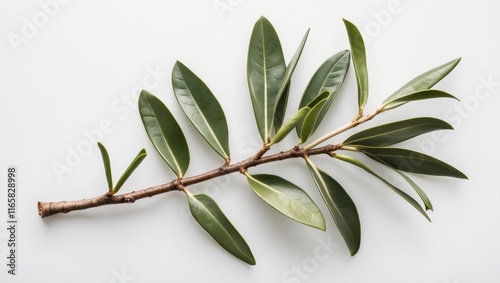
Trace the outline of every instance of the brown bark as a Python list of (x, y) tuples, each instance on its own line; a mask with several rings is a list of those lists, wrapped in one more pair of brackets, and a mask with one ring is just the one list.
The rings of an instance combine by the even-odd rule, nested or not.
[(187, 178), (177, 179), (171, 182), (137, 191), (119, 195), (112, 195), (108, 193), (94, 198), (74, 201), (48, 202), (38, 202), (38, 210), (40, 217), (44, 218), (59, 213), (66, 213), (77, 210), (81, 210), (106, 205), (128, 203), (132, 203), (139, 199), (150, 197), (167, 192), (184, 190), (187, 186), (202, 182), (225, 175), (236, 172), (245, 172), (248, 168), (257, 166), (263, 164), (289, 159), (322, 154), (332, 155), (333, 152), (338, 149), (338, 145), (329, 145), (321, 147), (307, 150), (297, 148), (267, 156), (263, 156), (269, 148), (265, 147), (255, 155), (243, 161), (233, 164), (228, 164), (208, 172)]

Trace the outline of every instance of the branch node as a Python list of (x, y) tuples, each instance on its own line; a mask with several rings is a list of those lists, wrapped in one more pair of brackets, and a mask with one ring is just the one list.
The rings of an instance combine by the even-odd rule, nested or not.
[(264, 143), (262, 147), (258, 153), (254, 155), (253, 159), (256, 160), (260, 159), (268, 150), (269, 152), (270, 147), (270, 143), (269, 142), (265, 142), (267, 143)]
[(126, 203), (134, 203), (135, 201), (136, 200), (132, 197), (126, 197), (122, 200)]
[(182, 182), (182, 178), (178, 177), (180, 178), (178, 178), (172, 182), (172, 185), (179, 191), (185, 191), (186, 189)]

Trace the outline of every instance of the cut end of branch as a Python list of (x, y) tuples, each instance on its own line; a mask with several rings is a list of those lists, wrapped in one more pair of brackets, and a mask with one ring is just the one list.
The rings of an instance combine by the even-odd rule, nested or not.
[(40, 217), (43, 218), (44, 216), (43, 212), (43, 208), (41, 202), (38, 202), (38, 212)]
[(40, 202), (40, 200), (37, 204), (39, 216), (42, 218), (44, 218), (52, 215), (57, 213), (52, 208), (51, 203)]

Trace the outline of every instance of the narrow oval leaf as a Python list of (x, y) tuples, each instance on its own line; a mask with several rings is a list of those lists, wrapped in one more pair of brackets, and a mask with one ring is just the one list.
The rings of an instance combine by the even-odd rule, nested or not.
[(339, 230), (350, 252), (351, 256), (355, 255), (359, 250), (361, 239), (361, 229), (359, 217), (355, 204), (347, 193), (339, 183), (330, 176), (316, 167), (309, 158), (306, 158), (306, 162), (318, 189), (333, 218), (335, 223)]
[(104, 145), (99, 142), (97, 142), (97, 144), (100, 150), (103, 161), (108, 187), (109, 192), (112, 192), (113, 190), (113, 185), (111, 167), (109, 155)]
[(142, 149), (134, 159), (129, 166), (121, 176), (113, 190), (113, 193), (117, 193), (122, 186), (130, 176), (133, 172), (140, 164), (145, 158), (147, 155), (146, 149)]
[(283, 79), (281, 83), (280, 88), (278, 92), (278, 101), (275, 113), (274, 122), (273, 128), (276, 130), (280, 129), (284, 120), (284, 116), (285, 116), (288, 98), (290, 87), (290, 80), (299, 60), (306, 42), (310, 29), (308, 29), (305, 34), (299, 46), (294, 55), (288, 64), (285, 71)]
[(359, 147), (358, 147), (357, 148), (359, 151), (369, 153), (368, 157), (375, 156), (397, 170), (413, 173), (438, 176), (444, 176), (467, 179), (467, 176), (452, 166), (440, 160), (422, 153), (410, 150), (398, 148)]
[(351, 50), (353, 63), (356, 76), (357, 83), (358, 89), (358, 97), (359, 113), (362, 113), (367, 101), (368, 97), (368, 74), (367, 67), (366, 54), (364, 42), (361, 34), (357, 27), (352, 23), (345, 19), (343, 19), (347, 32), (349, 39)]
[(316, 97), (313, 101), (309, 102), (306, 106), (298, 110), (290, 119), (287, 123), (280, 128), (270, 145), (277, 143), (283, 139), (291, 130), (299, 125), (302, 126), (302, 122), (309, 112), (313, 108), (320, 103), (325, 103), (322, 101), (329, 98), (330, 92), (326, 91)]
[(176, 173), (179, 178), (183, 177), (189, 165), (190, 156), (187, 142), (181, 129), (177, 122), (168, 109), (159, 99), (147, 91), (143, 90), (139, 97), (139, 111), (146, 131), (152, 143), (160, 155), (172, 170)]
[(279, 142), (283, 140), (297, 125), (298, 124), (303, 121), (304, 117), (308, 114), (311, 109), (309, 107), (305, 107), (300, 109), (284, 124), (282, 126), (278, 131), (274, 137), (271, 143), (271, 145)]
[(315, 107), (315, 106), (321, 102), (323, 101), (321, 100), (327, 99), (331, 96), (331, 92), (327, 90), (326, 90), (323, 92), (306, 105), (306, 107), (311, 108), (311, 109)]
[(459, 99), (448, 93), (443, 91), (430, 89), (431, 90), (425, 90), (406, 94), (394, 99), (379, 107), (379, 111), (381, 112), (396, 108), (408, 102), (427, 99), (442, 98), (450, 98), (458, 100)]
[(185, 65), (180, 62), (176, 62), (173, 69), (172, 76), (172, 83), (174, 92), (178, 102), (186, 115), (198, 131), (213, 149), (229, 164), (230, 154), (228, 140), (228, 131), (227, 122), (223, 110), (218, 101), (204, 82), (189, 69)]
[(288, 102), (288, 98), (290, 90), (290, 84), (292, 83), (289, 83), (282, 94), (277, 104), (273, 124), (273, 130), (276, 131), (278, 130), (276, 129), (280, 129), (283, 124), (285, 118), (286, 110)]
[(231, 254), (250, 265), (255, 265), (255, 260), (249, 247), (243, 238), (223, 213), (213, 199), (204, 194), (198, 194), (194, 195), (189, 192), (185, 192), (187, 193), (190, 210), (195, 219), (209, 234), (216, 242)]
[[(328, 91), (330, 95), (324, 107), (319, 114), (315, 123), (313, 126), (311, 134), (314, 133), (339, 92), (345, 79), (350, 63), (350, 54), (348, 50), (345, 50), (335, 54), (326, 60), (318, 69), (312, 77), (307, 86), (304, 92), (299, 105), (299, 109), (306, 106), (320, 95)], [(299, 124), (297, 128), (297, 133), (299, 137), (302, 131), (302, 125)]]
[(302, 124), (300, 137), (299, 144), (306, 142), (309, 137), (313, 134), (314, 130), (314, 126), (318, 120), (322, 109), (327, 102), (328, 98), (325, 98), (316, 104), (306, 115)]
[(393, 185), (377, 174), (364, 164), (359, 161), (351, 156), (336, 154), (335, 157), (336, 158), (354, 165), (364, 170), (372, 175), (381, 181), (395, 192), (421, 213), (428, 221), (431, 221), (430, 218), (422, 207), (418, 203), (417, 201), (407, 194)]
[(294, 184), (280, 177), (273, 175), (262, 174), (260, 175), (251, 175), (247, 173), (247, 179), (249, 184), (252, 189), (261, 199), (286, 216), (296, 221), (321, 230), (325, 230), (326, 226), (324, 218), (320, 210), (307, 194), (307, 193)]
[(351, 136), (344, 141), (341, 145), (381, 146), (387, 146), (404, 141), (422, 134), (438, 130), (453, 129), (451, 125), (439, 119), (427, 117), (422, 117), (420, 118), (415, 118), (391, 123), (375, 127), (362, 131)]
[(273, 127), (274, 116), (279, 99), (279, 92), (286, 69), (284, 58), (280, 41), (278, 36), (272, 24), (265, 18), (261, 17), (256, 23), (253, 30), (250, 41), (247, 62), (247, 79), (254, 113), (261, 138), (265, 143), (270, 137), (271, 131)]
[[(419, 196), (423, 202), (425, 206), (425, 210), (433, 210), (433, 208), (432, 204), (430, 200), (424, 191), (411, 179), (409, 177), (398, 170), (395, 169), (386, 163), (382, 160), (373, 155), (369, 157), (384, 165), (388, 167), (394, 171), (402, 177), (416, 192)], [(366, 155), (370, 154), (365, 152)]]
[[(399, 98), (408, 94), (418, 92), (424, 90), (430, 89), (432, 87), (453, 70), (456, 66), (460, 62), (461, 58), (457, 58), (440, 66), (434, 68), (416, 77), (399, 89), (385, 100), (381, 105), (385, 105)], [(404, 101), (399, 103), (405, 103)]]

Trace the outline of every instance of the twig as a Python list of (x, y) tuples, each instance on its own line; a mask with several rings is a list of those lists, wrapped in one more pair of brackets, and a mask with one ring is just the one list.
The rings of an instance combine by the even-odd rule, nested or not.
[(380, 110), (376, 110), (376, 111), (368, 115), (363, 116), (359, 116), (359, 115), (351, 122), (325, 135), (321, 137), (304, 147), (305, 151), (306, 150), (313, 148), (323, 142), (339, 134), (355, 127), (374, 118), (374, 117), (380, 113), (381, 113)]
[(243, 161), (233, 164), (226, 165), (205, 173), (187, 178), (177, 179), (168, 183), (124, 194), (118, 195), (105, 194), (94, 198), (74, 201), (50, 202), (38, 202), (38, 210), (40, 217), (44, 218), (59, 213), (66, 213), (77, 210), (82, 210), (101, 206), (114, 204), (133, 203), (137, 200), (154, 196), (172, 191), (182, 191), (188, 186), (199, 183), (225, 175), (236, 172), (244, 172), (249, 168), (268, 163), (294, 158), (323, 154), (331, 155), (334, 151), (338, 149), (338, 145), (327, 145), (322, 147), (306, 150), (295, 147), (290, 150), (263, 157), (261, 156), (268, 150), (262, 151), (257, 154)]

